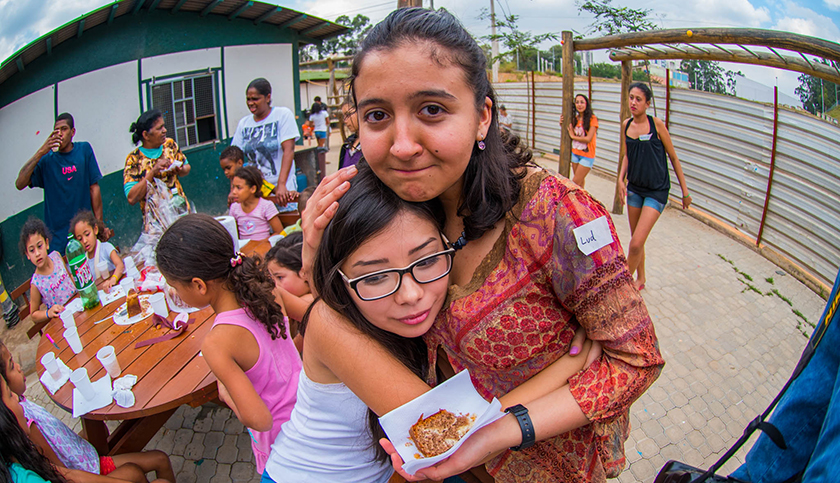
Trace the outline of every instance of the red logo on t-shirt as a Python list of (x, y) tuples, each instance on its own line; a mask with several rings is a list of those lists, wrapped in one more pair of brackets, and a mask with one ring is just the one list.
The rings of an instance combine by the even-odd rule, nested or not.
[(62, 167), (62, 174), (65, 175), (71, 174), (76, 172), (77, 170), (76, 166), (74, 165), (70, 165), (72, 166), (68, 166)]

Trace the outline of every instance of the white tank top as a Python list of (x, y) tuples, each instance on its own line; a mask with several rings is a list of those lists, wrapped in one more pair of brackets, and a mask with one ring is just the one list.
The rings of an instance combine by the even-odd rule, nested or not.
[(298, 386), (297, 399), (289, 421), (284, 424), (272, 447), (265, 470), (274, 482), (317, 483), (332, 481), (346, 483), (362, 483), (387, 482), (394, 471), (391, 464), (376, 461), (368, 425), (367, 407), (344, 383), (324, 384), (313, 382), (301, 369)]

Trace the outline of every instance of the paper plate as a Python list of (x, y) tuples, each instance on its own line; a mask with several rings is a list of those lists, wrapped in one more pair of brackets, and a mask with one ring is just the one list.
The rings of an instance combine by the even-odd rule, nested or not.
[(150, 316), (154, 313), (153, 309), (148, 301), (149, 295), (145, 294), (141, 294), (138, 298), (142, 310), (141, 314), (131, 318), (128, 317), (127, 312), (127, 306), (125, 302), (117, 309), (113, 317), (114, 323), (117, 325), (121, 325), (125, 326), (134, 324), (141, 321)]

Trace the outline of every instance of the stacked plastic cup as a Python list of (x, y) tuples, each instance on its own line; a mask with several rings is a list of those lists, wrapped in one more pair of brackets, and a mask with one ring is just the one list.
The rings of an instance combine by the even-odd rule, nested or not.
[(106, 261), (100, 261), (96, 264), (96, 268), (102, 280), (106, 280), (108, 279), (110, 274), (109, 275), (108, 262)]
[(135, 279), (140, 279), (140, 274), (137, 268), (133, 258), (130, 255), (124, 258), (124, 262), (126, 269), (126, 275)]
[(149, 299), (150, 304), (153, 309), (154, 313), (163, 318), (168, 318), (169, 312), (167, 305), (166, 298), (163, 292), (159, 292), (150, 296)]
[(68, 310), (64, 310), (66, 311), (61, 312), (59, 316), (65, 329), (72, 327), (76, 327), (74, 313)]

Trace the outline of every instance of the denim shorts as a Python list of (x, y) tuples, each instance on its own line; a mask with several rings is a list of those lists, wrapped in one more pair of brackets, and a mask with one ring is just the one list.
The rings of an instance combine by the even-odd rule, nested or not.
[(314, 131), (314, 132), (316, 139), (324, 139), (328, 136), (326, 136), (326, 131)]
[(655, 209), (661, 214), (666, 206), (655, 199), (651, 197), (645, 197), (627, 190), (627, 205), (636, 208), (642, 208), (645, 206), (650, 207)]
[(594, 158), (589, 158), (579, 155), (575, 153), (572, 153), (572, 157), (571, 162), (591, 169), (594, 164)]

